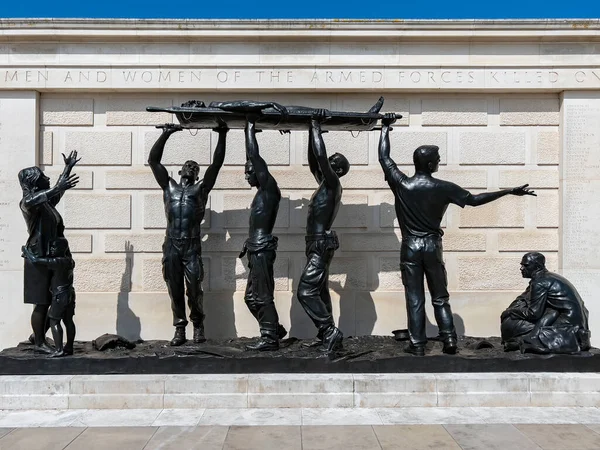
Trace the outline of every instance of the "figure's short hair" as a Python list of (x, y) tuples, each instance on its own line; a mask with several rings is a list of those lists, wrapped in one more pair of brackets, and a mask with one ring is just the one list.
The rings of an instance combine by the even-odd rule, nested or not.
[(526, 259), (532, 262), (537, 266), (541, 268), (545, 268), (545, 264), (546, 260), (544, 255), (542, 253), (536, 252), (527, 252), (523, 257), (523, 259)]
[(427, 170), (430, 168), (428, 166), (430, 162), (436, 163), (439, 155), (439, 147), (435, 145), (422, 145), (415, 150), (413, 154), (413, 160), (416, 170)]
[(182, 165), (189, 165), (187, 164), (194, 166), (196, 171), (199, 172), (200, 170), (200, 166), (196, 161), (192, 160), (188, 160)]
[(51, 246), (54, 246), (56, 249), (56, 255), (59, 256), (64, 256), (66, 255), (69, 248), (68, 242), (66, 238), (62, 237), (57, 237), (51, 242)]
[[(350, 169), (350, 165), (349, 162), (345, 156), (339, 153), (333, 153), (329, 158), (330, 164), (334, 170), (338, 175), (338, 177), (342, 177), (348, 173)], [(340, 174), (337, 169), (340, 169)]]
[(25, 168), (18, 173), (18, 177), (21, 187), (24, 192), (34, 190), (37, 184), (38, 179), (42, 176), (43, 173), (39, 167), (35, 166), (31, 167)]

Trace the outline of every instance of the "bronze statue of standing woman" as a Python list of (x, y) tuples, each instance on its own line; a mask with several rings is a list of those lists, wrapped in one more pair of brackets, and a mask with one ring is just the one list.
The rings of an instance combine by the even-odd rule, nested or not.
[[(67, 156), (63, 155), (65, 166), (55, 185), (50, 188), (50, 180), (39, 167), (34, 166), (23, 169), (19, 172), (18, 177), (23, 193), (23, 197), (20, 203), (20, 208), (26, 223), (29, 236), (25, 246), (29, 254), (38, 258), (49, 257), (51, 244), (60, 238), (64, 238), (64, 225), (63, 220), (56, 208), (65, 191), (74, 187), (80, 179), (74, 174), (70, 174), (73, 168), (79, 160), (75, 150)], [(48, 311), (52, 301), (51, 285), (53, 272), (47, 265), (34, 263), (30, 258), (24, 258), (24, 303), (35, 305), (31, 317), (31, 324), (33, 331), (33, 342), (37, 351), (50, 354), (56, 351), (46, 344), (45, 335), (48, 328)], [(68, 247), (66, 256), (70, 257)]]

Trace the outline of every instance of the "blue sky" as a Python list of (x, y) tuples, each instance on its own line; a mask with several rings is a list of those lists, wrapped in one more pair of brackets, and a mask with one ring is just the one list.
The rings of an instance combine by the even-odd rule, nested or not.
[(0, 0), (0, 18), (48, 17), (127, 18), (188, 18), (211, 19), (220, 18), (243, 19), (270, 18), (370, 18), (393, 19), (451, 19), (548, 18), (600, 18), (600, 0), (520, 0), (441, 1), (435, 0), (397, 0), (393, 1), (351, 0), (246, 0), (187, 0), (183, 1), (95, 0), (64, 1), (58, 0)]

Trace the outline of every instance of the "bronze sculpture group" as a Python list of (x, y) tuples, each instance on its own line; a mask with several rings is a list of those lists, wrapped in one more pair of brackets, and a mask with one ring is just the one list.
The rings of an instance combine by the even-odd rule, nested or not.
[[(342, 348), (343, 334), (334, 324), (328, 282), (330, 265), (340, 241), (332, 228), (342, 197), (341, 177), (348, 173), (351, 164), (339, 152), (328, 157), (322, 135), (327, 129), (372, 129), (380, 120), (379, 160), (387, 182), (395, 197), (395, 207), (402, 235), (400, 252), (402, 281), (405, 287), (409, 342), (404, 351), (419, 356), (425, 355), (425, 278), (430, 292), (444, 354), (457, 353), (457, 337), (450, 305), (443, 255), (441, 221), (450, 202), (461, 207), (483, 205), (507, 195), (536, 195), (527, 185), (474, 195), (456, 184), (433, 177), (440, 162), (439, 147), (431, 145), (420, 146), (414, 152), (415, 174), (410, 177), (403, 173), (391, 158), (389, 133), (398, 116), (394, 114), (378, 114), (384, 102), (382, 97), (367, 113), (348, 113), (254, 101), (214, 102), (207, 107), (196, 100), (170, 109), (148, 108), (153, 111), (169, 111), (177, 115), (181, 125), (167, 124), (159, 126), (163, 131), (151, 149), (148, 162), (163, 195), (167, 224), (163, 249), (163, 274), (171, 301), (175, 334), (169, 345), (178, 346), (186, 342), (186, 295), (194, 330), (193, 342), (205, 342), (202, 280), (204, 276), (201, 249), (201, 225), (209, 195), (225, 159), (226, 137), (231, 127), (244, 128), (246, 148), (245, 177), (250, 186), (257, 188), (250, 210), (248, 237), (239, 256), (247, 256), (249, 271), (244, 301), (259, 325), (260, 337), (248, 350), (275, 351), (287, 331), (280, 323), (274, 300), (274, 266), (278, 238), (272, 234), (282, 196), (278, 185), (260, 154), (256, 134), (261, 129), (306, 129), (309, 133), (308, 164), (318, 185), (309, 202), (306, 232), (306, 261), (297, 290), (297, 299), (318, 330), (315, 345), (326, 354)], [(25, 269), (25, 302), (35, 304), (32, 316), (33, 342), (37, 350), (57, 356), (73, 353), (75, 293), (72, 286), (74, 265), (64, 233), (62, 218), (55, 208), (63, 193), (79, 181), (71, 172), (78, 160), (74, 152), (65, 159), (65, 168), (54, 187), (50, 188), (49, 180), (37, 166), (24, 169), (18, 175), (24, 193), (21, 207), (30, 236), (23, 250)], [(529, 253), (523, 257), (521, 268), (524, 277), (532, 279), (527, 290), (513, 302), (500, 318), (505, 351), (516, 350), (544, 353), (574, 353), (591, 348), (587, 312), (577, 291), (566, 279), (545, 270), (543, 254)], [(179, 183), (170, 177), (161, 160), (166, 142), (172, 134), (186, 128), (204, 128), (211, 127), (219, 136), (211, 164), (200, 181), (198, 162), (186, 161), (179, 172)], [(45, 335), (50, 326), (55, 343), (54, 350), (46, 343)], [(62, 320), (67, 331), (67, 343), (63, 346)]]

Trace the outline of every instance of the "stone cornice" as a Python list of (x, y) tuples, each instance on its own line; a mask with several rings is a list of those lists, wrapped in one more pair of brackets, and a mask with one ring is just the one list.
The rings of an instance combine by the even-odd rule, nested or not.
[(193, 40), (297, 40), (354, 40), (358, 41), (397, 40), (417, 41), (440, 40), (462, 41), (466, 40), (537, 41), (591, 41), (600, 40), (600, 19), (489, 20), (352, 20), (342, 19), (320, 20), (189, 20), (139, 19), (0, 19), (0, 41), (36, 41), (40, 40), (65, 41), (81, 40), (90, 41), (132, 41), (155, 40), (178, 42)]

